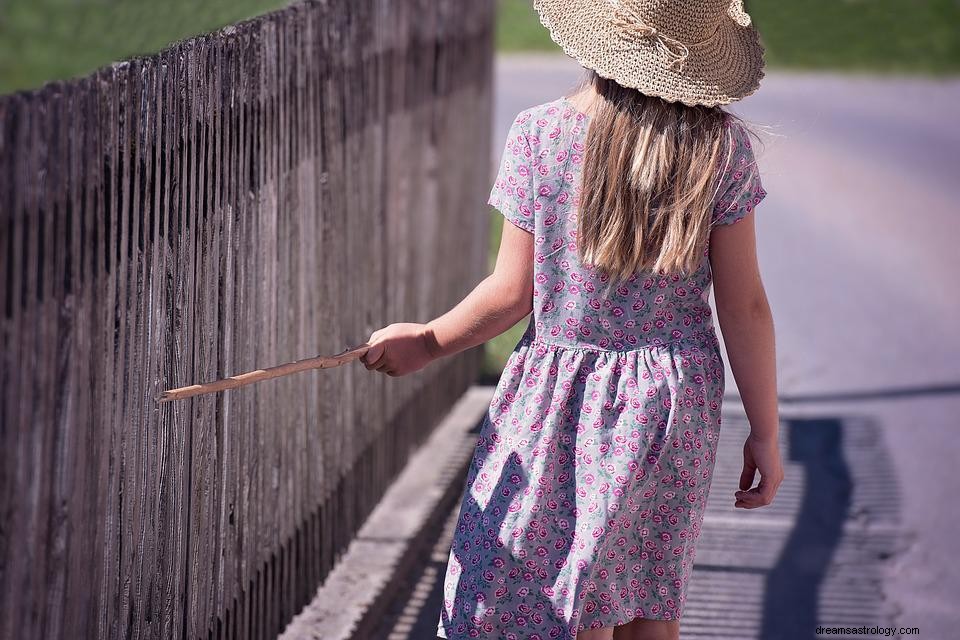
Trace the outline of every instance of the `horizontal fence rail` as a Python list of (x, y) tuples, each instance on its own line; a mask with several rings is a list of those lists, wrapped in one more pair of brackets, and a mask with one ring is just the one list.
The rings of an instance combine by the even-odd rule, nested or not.
[(492, 0), (320, 0), (304, 2), (100, 71), (92, 76), (0, 98), (0, 358), (0, 637), (5, 639), (274, 638), (305, 604), (404, 462), (479, 371), (480, 353), (475, 348), (400, 379), (367, 372), (360, 363), (273, 380), (222, 394), (157, 404), (159, 391), (353, 346), (390, 321), (426, 321), (454, 306), (485, 273), (492, 59)]

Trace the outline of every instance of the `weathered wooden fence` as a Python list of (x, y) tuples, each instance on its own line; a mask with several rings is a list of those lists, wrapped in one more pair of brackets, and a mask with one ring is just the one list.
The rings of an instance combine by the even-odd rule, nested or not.
[(471, 350), (401, 379), (368, 372), (359, 364), (272, 381), (217, 396), (157, 405), (159, 390), (351, 346), (390, 321), (425, 321), (454, 305), (486, 272), (492, 0), (320, 0), (306, 2), (102, 71), (91, 77), (0, 99), (0, 288), (2, 351), (0, 378), (0, 635), (4, 639), (273, 638), (309, 598), (401, 465), (478, 371), (479, 350)]

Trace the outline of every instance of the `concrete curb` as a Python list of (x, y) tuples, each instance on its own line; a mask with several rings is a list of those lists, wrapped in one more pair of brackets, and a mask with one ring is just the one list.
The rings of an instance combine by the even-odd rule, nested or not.
[(474, 430), (487, 411), (494, 390), (493, 386), (473, 386), (464, 393), (425, 443), (415, 454), (372, 513), (313, 599), (289, 624), (278, 640), (368, 640), (391, 604), (396, 581), (410, 570), (421, 555), (429, 553), (431, 535), (462, 496), (464, 476), (476, 444), (477, 436)]

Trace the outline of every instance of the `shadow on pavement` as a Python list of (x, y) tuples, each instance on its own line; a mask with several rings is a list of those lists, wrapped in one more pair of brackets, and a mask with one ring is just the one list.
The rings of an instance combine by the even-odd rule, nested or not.
[[(787, 475), (772, 506), (748, 511), (732, 508), (742, 461), (742, 443), (750, 429), (743, 415), (725, 415), (715, 474), (681, 631), (682, 639), (714, 639), (811, 640), (817, 637), (816, 626), (892, 626), (895, 612), (883, 602), (884, 564), (903, 547), (899, 524), (899, 495), (889, 457), (875, 422), (856, 416), (833, 416), (786, 419), (781, 426), (781, 445)], [(459, 501), (434, 539), (432, 555), (406, 581), (376, 637), (388, 640), (434, 640), (442, 603), (443, 578), (460, 507)]]
[(787, 425), (789, 459), (801, 465), (806, 482), (800, 507), (778, 560), (766, 574), (761, 631), (761, 638), (814, 638), (818, 617), (818, 594), (843, 536), (844, 525), (849, 515), (852, 497), (852, 480), (842, 450), (842, 421), (835, 419), (790, 420)]

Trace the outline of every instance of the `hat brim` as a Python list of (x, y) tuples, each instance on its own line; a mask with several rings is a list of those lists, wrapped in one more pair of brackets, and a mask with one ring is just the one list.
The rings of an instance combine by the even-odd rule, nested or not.
[(607, 0), (535, 0), (534, 6), (551, 37), (564, 52), (582, 65), (623, 86), (637, 89), (645, 94), (692, 106), (712, 106), (728, 104), (756, 92), (764, 75), (764, 49), (760, 42), (758, 31), (752, 26), (743, 26), (725, 12), (716, 34), (702, 44), (688, 46), (689, 53), (681, 72), (671, 68), (668, 54), (651, 41), (629, 47), (606, 18)]

